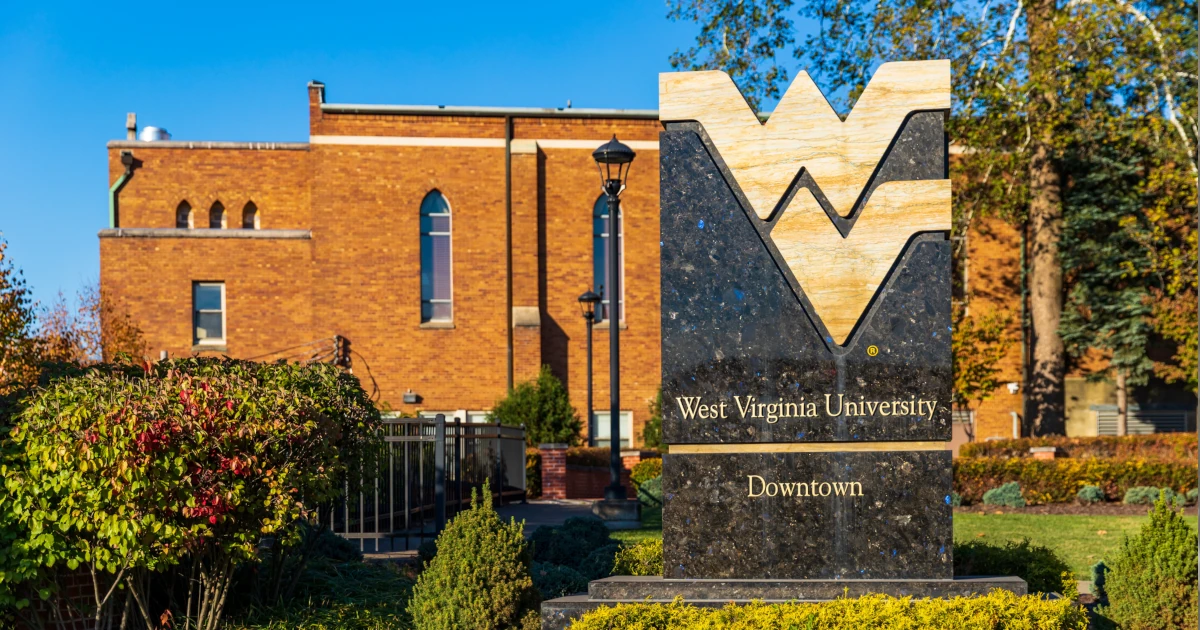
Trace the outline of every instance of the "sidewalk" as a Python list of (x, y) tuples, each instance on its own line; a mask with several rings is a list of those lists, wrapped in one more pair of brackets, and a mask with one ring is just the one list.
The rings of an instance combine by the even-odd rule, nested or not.
[(567, 519), (571, 517), (592, 517), (591, 506), (593, 500), (569, 499), (530, 500), (524, 504), (517, 503), (507, 505), (497, 508), (498, 513), (503, 521), (507, 522), (510, 518), (514, 518), (518, 521), (525, 521), (524, 532), (527, 538), (540, 526), (544, 525), (555, 526), (561, 525)]

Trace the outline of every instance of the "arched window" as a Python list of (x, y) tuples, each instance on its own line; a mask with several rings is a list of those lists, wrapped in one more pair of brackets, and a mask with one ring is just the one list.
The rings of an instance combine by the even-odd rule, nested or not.
[(216, 229), (223, 229), (225, 226), (225, 210), (223, 204), (217, 200), (210, 208), (209, 228)]
[(451, 228), (451, 209), (445, 197), (435, 189), (427, 194), (420, 207), (421, 289), (421, 322), (452, 321)]
[(251, 201), (246, 204), (243, 209), (242, 220), (242, 229), (259, 229), (259, 224), (258, 211), (256, 205)]
[(179, 203), (176, 210), (176, 228), (188, 229), (193, 227), (193, 215), (191, 205), (185, 200)]
[[(596, 311), (596, 322), (610, 320), (610, 295), (608, 241), (610, 234), (609, 211), (606, 195), (600, 195), (594, 205), (593, 211), (594, 281), (595, 291), (601, 295), (602, 300)], [(623, 213), (619, 211), (618, 216), (617, 245), (620, 249), (621, 273), (621, 295), (618, 301), (618, 316), (622, 322), (624, 318), (624, 261), (623, 238)]]

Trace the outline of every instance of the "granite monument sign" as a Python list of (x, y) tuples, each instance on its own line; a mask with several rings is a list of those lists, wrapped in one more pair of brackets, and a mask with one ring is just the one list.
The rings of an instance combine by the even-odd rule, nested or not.
[[(952, 570), (951, 439), (951, 191), (944, 120), (951, 106), (949, 61), (883, 63), (843, 121), (808, 75), (802, 71), (765, 121), (752, 110), (730, 78), (719, 70), (660, 75), (660, 211), (663, 438), (670, 448), (663, 465), (664, 578), (615, 578), (594, 582), (578, 609), (623, 600), (819, 599), (866, 592), (939, 596), (983, 592), (995, 586), (1025, 592), (1021, 580), (954, 580)], [(564, 601), (561, 619), (573, 614)]]

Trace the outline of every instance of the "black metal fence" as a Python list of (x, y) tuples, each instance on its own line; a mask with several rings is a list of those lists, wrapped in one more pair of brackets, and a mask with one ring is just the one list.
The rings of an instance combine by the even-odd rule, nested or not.
[(356, 542), (364, 553), (397, 551), (416, 548), (424, 541), (434, 538), (452, 516), (469, 505), (473, 491), (479, 491), (486, 480), (490, 480), (493, 502), (502, 503), (525, 500), (525, 428), (488, 423), (449, 422), (440, 414), (432, 418), (387, 418), (384, 422), (384, 450), (375, 471), (364, 471), (357, 491), (348, 482), (343, 498), (321, 511), (321, 519), (338, 535)]

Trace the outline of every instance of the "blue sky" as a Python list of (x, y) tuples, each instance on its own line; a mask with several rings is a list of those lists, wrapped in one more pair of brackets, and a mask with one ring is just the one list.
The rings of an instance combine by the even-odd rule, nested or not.
[(106, 141), (123, 137), (125, 112), (137, 112), (139, 125), (165, 126), (177, 140), (306, 141), (307, 135), (306, 83), (313, 78), (326, 82), (329, 102), (514, 106), (563, 106), (569, 98), (575, 107), (656, 108), (657, 73), (669, 69), (668, 54), (691, 43), (695, 25), (668, 22), (663, 1), (541, 2), (495, 2), (302, 3), (209, 2), (203, 3), (6, 3), (0, 11), (0, 188), (0, 227), (14, 262), (22, 268), (39, 301), (48, 302), (61, 290), (69, 295), (99, 275), (97, 231), (107, 222)]

